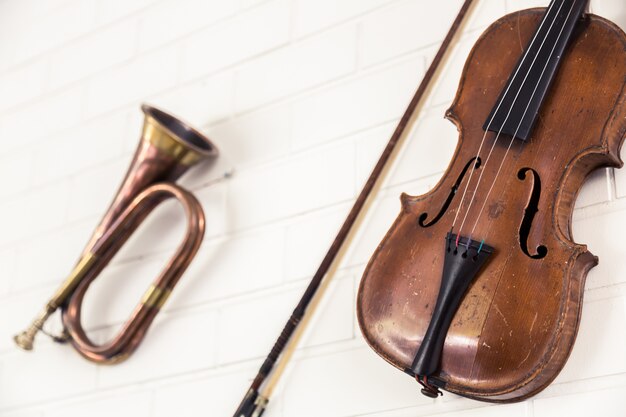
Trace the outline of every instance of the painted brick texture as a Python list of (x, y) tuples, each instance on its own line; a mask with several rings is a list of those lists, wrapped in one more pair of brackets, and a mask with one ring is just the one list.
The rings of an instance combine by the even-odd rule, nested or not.
[[(414, 91), (462, 1), (430, 2), (415, 0), (1, 0), (0, 5), (0, 241), (0, 417), (27, 417), (135, 415), (140, 417), (230, 415), (318, 265)], [(545, 5), (547, 0), (483, 0), (402, 152), (343, 259), (330, 290), (265, 415), (269, 417), (400, 417), (438, 415), (449, 417), (497, 416), (530, 417), (602, 415), (608, 417), (626, 414), (626, 271), (622, 238), (626, 230), (626, 170), (603, 169), (590, 177), (577, 198), (573, 236), (600, 257), (600, 264), (589, 273), (580, 333), (570, 360), (555, 382), (532, 400), (504, 406), (482, 404), (449, 394), (434, 401), (421, 396), (415, 383), (377, 357), (364, 343), (354, 317), (356, 290), (365, 263), (397, 214), (400, 193), (421, 194), (436, 185), (454, 150), (458, 132), (443, 116), (455, 93), (467, 52), (488, 24), (509, 11)], [(197, 195), (207, 213), (207, 231), (202, 248), (135, 356), (113, 368), (89, 364), (71, 350), (39, 336), (34, 354), (17, 351), (10, 338), (26, 325), (69, 271), (118, 186), (137, 143), (143, 118), (138, 105), (151, 102), (181, 116), (208, 134), (223, 152), (216, 166), (200, 166), (180, 181)], [(105, 340), (115, 334), (182, 237), (185, 223), (177, 203), (168, 203), (157, 209), (120, 252), (86, 297), (83, 323), (95, 340)], [(591, 0), (591, 11), (626, 27), (626, 7), (623, 0)], [(232, 178), (213, 184), (225, 172), (235, 169)], [(60, 330), (54, 318), (49, 329)]]

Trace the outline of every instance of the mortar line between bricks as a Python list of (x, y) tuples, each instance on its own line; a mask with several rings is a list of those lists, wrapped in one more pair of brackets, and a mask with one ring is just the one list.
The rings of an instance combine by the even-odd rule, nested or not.
[[(21, 410), (32, 410), (49, 405), (60, 407), (64, 402), (79, 403), (81, 399), (100, 398), (109, 398), (117, 392), (127, 393), (140, 392), (162, 388), (182, 379), (190, 382), (206, 376), (217, 376), (233, 374), (246, 370), (251, 370), (263, 358), (259, 356), (225, 364), (219, 364), (198, 368), (191, 371), (176, 372), (153, 379), (130, 380), (116, 386), (104, 385), (96, 386), (94, 389), (77, 394), (69, 394), (45, 400), (33, 401), (26, 407), (22, 404), (4, 408), (0, 407), (0, 412), (11, 412)], [(305, 360), (317, 357), (329, 356), (334, 354), (366, 349), (361, 339), (351, 339), (337, 342), (333, 342), (312, 346), (307, 346), (299, 348), (294, 357), (295, 361)], [(328, 351), (330, 345), (337, 347)]]
[[(340, 85), (347, 81), (355, 80), (405, 64), (426, 52), (439, 43), (434, 43), (426, 46), (422, 46), (417, 49), (405, 52), (382, 62), (352, 72), (345, 76), (285, 96), (269, 103), (264, 103), (233, 115), (235, 117), (240, 117), (267, 107), (276, 106), (310, 96), (320, 91)], [(288, 47), (289, 43), (282, 43), (278, 45), (228, 65), (195, 77), (190, 78), (139, 99), (120, 104), (113, 108), (82, 118), (80, 122), (72, 126), (54, 131), (55, 134), (64, 132), (85, 123), (102, 118), (131, 107), (137, 102), (147, 101), (175, 91), (180, 88), (184, 88), (206, 79), (233, 72), (246, 65), (251, 61), (273, 53), (280, 49)], [(92, 79), (118, 68), (126, 67), (130, 63), (150, 54), (143, 53), (133, 57), (80, 79), (64, 85), (56, 90), (50, 91), (20, 103), (15, 106), (6, 108), (2, 111), (9, 114), (26, 109), (34, 104), (62, 94), (66, 92), (80, 87), (87, 88)], [(206, 127), (218, 124), (229, 118), (224, 118), (200, 127)], [(172, 44), (159, 49), (176, 46)]]
[[(117, 25), (130, 20), (137, 19), (139, 24), (139, 19), (148, 10), (156, 8), (170, 0), (157, 0), (130, 12), (104, 23), (99, 23), (94, 19), (94, 26), (87, 31), (60, 44), (10, 66), (0, 70), (0, 78), (6, 74), (23, 68), (32, 64), (46, 55), (51, 55), (67, 47), (80, 42), (84, 39), (105, 31)], [(251, 10), (260, 7), (271, 0), (248, 6), (239, 6), (238, 8), (205, 26), (195, 29), (192, 31), (153, 47), (142, 50), (138, 49), (139, 55), (144, 54), (148, 54), (162, 48), (175, 43), (180, 40), (193, 35), (201, 31), (223, 23)], [(98, 1), (94, 1), (94, 11), (98, 13)], [(140, 30), (138, 26), (137, 31), (138, 37)], [(58, 8), (67, 7), (65, 6), (59, 6)]]

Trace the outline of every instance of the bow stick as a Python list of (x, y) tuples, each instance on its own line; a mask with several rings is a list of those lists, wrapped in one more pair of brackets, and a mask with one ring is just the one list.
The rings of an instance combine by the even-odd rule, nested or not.
[(270, 352), (261, 366), (249, 389), (235, 412), (234, 417), (261, 417), (271, 396), (305, 329), (329, 284), (332, 273), (339, 265), (336, 261), (355, 225), (360, 219), (360, 215), (373, 190), (379, 186), (380, 178), (388, 167), (388, 162), (395, 155), (394, 151), (406, 132), (406, 128), (417, 116), (432, 85), (432, 80), (438, 76), (441, 64), (448, 56), (449, 47), (463, 23), (474, 0), (465, 0), (451, 27), (394, 132), (338, 233), (305, 291)]

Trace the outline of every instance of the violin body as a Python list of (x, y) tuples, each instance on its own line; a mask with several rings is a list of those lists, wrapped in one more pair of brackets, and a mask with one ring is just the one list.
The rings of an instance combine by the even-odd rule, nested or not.
[[(508, 137), (495, 145), (488, 163), (485, 155), (495, 139), (495, 132), (488, 132), (482, 152), (483, 124), (539, 25), (544, 9), (530, 9), (507, 15), (491, 25), (479, 39), (467, 59), (455, 100), (445, 115), (459, 130), (459, 141), (451, 163), (437, 186), (424, 196), (401, 195), (401, 212), (373, 255), (361, 280), (357, 303), (357, 319), (367, 343), (390, 364), (414, 376), (411, 367), (431, 321), (440, 290), (445, 259), (446, 235), (458, 210), (468, 210), (468, 219), (478, 219), (472, 235), (482, 237), (494, 249), (490, 258), (471, 281), (451, 319), (436, 372), (428, 378), (438, 387), (474, 399), (495, 402), (518, 401), (543, 390), (561, 371), (572, 348), (580, 321), (585, 275), (598, 261), (584, 245), (573, 242), (571, 220), (576, 196), (586, 177), (599, 167), (622, 167), (619, 152), (626, 133), (626, 36), (615, 24), (594, 15), (584, 15), (554, 78), (528, 141), (514, 140), (507, 153)], [(473, 182), (481, 169), (487, 186), (477, 187), (475, 195), (468, 194), (467, 202), (458, 206), (471, 170), (476, 170)], [(479, 155), (482, 163), (478, 166), (475, 156)], [(467, 208), (472, 197), (476, 202)], [(507, 161), (498, 169), (503, 157)]]

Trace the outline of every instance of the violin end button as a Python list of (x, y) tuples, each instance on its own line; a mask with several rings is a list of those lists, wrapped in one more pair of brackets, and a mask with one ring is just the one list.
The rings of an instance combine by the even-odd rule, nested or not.
[(441, 392), (437, 390), (433, 390), (425, 388), (422, 388), (421, 391), (422, 394), (430, 398), (437, 398), (440, 394), (441, 396)]

